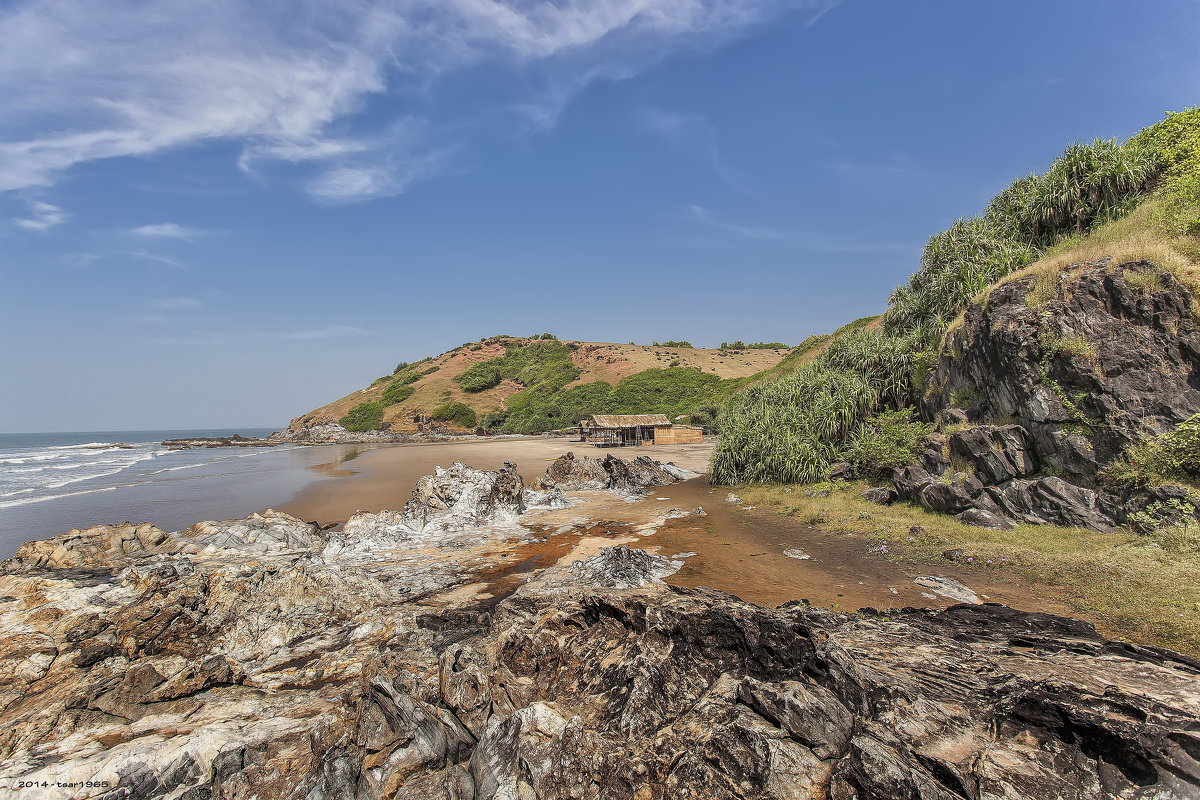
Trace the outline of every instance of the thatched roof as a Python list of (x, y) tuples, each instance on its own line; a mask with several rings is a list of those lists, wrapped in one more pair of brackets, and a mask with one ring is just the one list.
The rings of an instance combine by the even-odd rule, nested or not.
[(671, 422), (665, 414), (632, 415), (614, 415), (600, 414), (591, 416), (585, 423), (585, 427), (608, 428), (625, 428), (643, 426), (671, 426)]

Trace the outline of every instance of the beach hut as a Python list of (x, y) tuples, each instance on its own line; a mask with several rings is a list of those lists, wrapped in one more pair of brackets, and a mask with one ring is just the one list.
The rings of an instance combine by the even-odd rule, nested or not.
[(691, 426), (674, 425), (664, 414), (632, 415), (613, 415), (597, 414), (587, 418), (580, 423), (581, 441), (590, 442), (599, 446), (633, 446), (650, 443), (670, 444), (702, 441), (702, 430)]

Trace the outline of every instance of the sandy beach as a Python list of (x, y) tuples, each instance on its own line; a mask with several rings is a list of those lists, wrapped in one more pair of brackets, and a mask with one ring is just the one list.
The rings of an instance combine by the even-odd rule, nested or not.
[[(729, 489), (709, 485), (704, 476), (657, 490), (639, 502), (628, 502), (606, 491), (567, 493), (576, 503), (571, 508), (531, 513), (524, 524), (543, 533), (541, 540), (495, 556), (497, 567), (481, 576), (481, 582), (463, 590), (490, 604), (516, 589), (528, 572), (592, 555), (601, 547), (625, 543), (685, 562), (681, 569), (665, 580), (673, 585), (714, 588), (769, 607), (802, 598), (816, 605), (842, 610), (915, 606), (946, 608), (956, 602), (914, 584), (912, 579), (930, 572), (930, 567), (890, 560), (868, 552), (868, 544), (860, 537), (821, 530), (782, 516), (728, 501)], [(340, 524), (355, 512), (402, 508), (419, 477), (458, 460), (475, 468), (498, 469), (504, 461), (514, 461), (528, 483), (541, 474), (552, 461), (568, 451), (601, 459), (608, 451), (622, 458), (647, 457), (703, 472), (714, 447), (712, 440), (698, 445), (648, 446), (609, 451), (568, 439), (533, 438), (390, 446), (357, 452), (348, 448), (337, 460), (310, 468), (329, 477), (308, 486), (280, 509), (301, 518), (324, 524)], [(966, 583), (985, 600), (1028, 610), (1068, 613), (1070, 609), (1039, 588), (1004, 575), (985, 576), (950, 562), (938, 565), (936, 574)], [(800, 549), (810, 558), (796, 559), (783, 552)], [(670, 519), (672, 510), (685, 510), (694, 513)]]

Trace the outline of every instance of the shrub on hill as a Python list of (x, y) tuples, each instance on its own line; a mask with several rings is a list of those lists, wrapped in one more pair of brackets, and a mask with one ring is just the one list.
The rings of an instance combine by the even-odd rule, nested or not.
[(1146, 442), (1142, 442), (1130, 447), (1123, 458), (1113, 463), (1105, 472), (1105, 477), (1117, 483), (1141, 487), (1159, 486), (1172, 483), (1193, 483), (1200, 479), (1200, 413), (1184, 421), (1175, 429)]
[(851, 464), (859, 477), (875, 480), (887, 478), (893, 468), (899, 468), (914, 462), (921, 440), (930, 433), (932, 426), (914, 421), (914, 408), (907, 407), (896, 411), (886, 411), (865, 420), (851, 436), (843, 458)]
[(394, 381), (382, 394), (381, 401), (385, 406), (397, 404), (411, 397), (415, 391), (413, 387), (402, 381)]
[(691, 414), (706, 405), (713, 409), (734, 389), (744, 383), (744, 379), (725, 380), (694, 367), (670, 367), (663, 369), (652, 369), (626, 377), (614, 386), (600, 381), (564, 388), (545, 383), (522, 390), (508, 399), (505, 409), (485, 415), (481, 423), (486, 428), (514, 433), (533, 433), (571, 427), (587, 415), (600, 413), (629, 414), (662, 413), (672, 417)]
[(464, 428), (474, 428), (477, 422), (477, 415), (470, 407), (461, 402), (450, 402), (438, 407), (431, 412), (430, 419), (437, 421), (450, 422)]
[(1194, 107), (1177, 113), (1168, 113), (1165, 119), (1141, 131), (1134, 139), (1153, 151), (1158, 158), (1161, 171), (1161, 187), (1159, 193), (1163, 200), (1166, 222), (1174, 233), (1200, 234), (1200, 107)]
[(355, 406), (344, 416), (339, 420), (339, 424), (348, 431), (357, 432), (363, 432), (378, 429), (382, 422), (384, 406), (381, 402), (365, 402)]
[(526, 345), (510, 344), (504, 355), (473, 365), (454, 378), (455, 382), (466, 392), (479, 392), (495, 386), (503, 379), (509, 379), (528, 387), (549, 383), (559, 389), (580, 375), (571, 358), (571, 349), (557, 340), (533, 340)]
[(654, 341), (652, 346), (661, 347), (679, 348), (688, 349), (692, 349), (693, 345), (689, 341), (683, 340), (669, 340), (661, 342)]

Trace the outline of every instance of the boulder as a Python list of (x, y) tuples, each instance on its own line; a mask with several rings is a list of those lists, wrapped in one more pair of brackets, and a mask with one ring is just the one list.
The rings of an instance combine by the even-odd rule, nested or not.
[(455, 461), (449, 468), (437, 467), (434, 474), (424, 476), (418, 480), (416, 488), (404, 507), (402, 516), (404, 523), (414, 530), (422, 531), (431, 526), (447, 529), (462, 529), (479, 526), (513, 523), (524, 510), (524, 481), (516, 470), (516, 465), (506, 460), (499, 471), (477, 470)]
[(606, 489), (632, 497), (641, 497), (648, 488), (668, 485), (695, 477), (700, 474), (677, 466), (673, 463), (663, 464), (643, 455), (629, 460), (618, 458), (609, 453), (602, 460), (588, 457), (578, 458), (571, 451), (554, 461), (543, 475), (534, 482), (535, 488), (542, 489), (556, 488), (569, 491)]
[(896, 491), (890, 487), (873, 487), (863, 491), (860, 496), (869, 501), (881, 505), (889, 505), (897, 499), (898, 495)]
[(1100, 500), (1100, 495), (1097, 491), (1072, 484), (1059, 477), (1052, 476), (1033, 480), (1014, 480), (1001, 487), (989, 487), (987, 493), (1007, 517), (1034, 524), (1049, 523), (1062, 526), (1086, 527), (1099, 531), (1111, 531), (1117, 527), (1117, 522), (1102, 511)]
[(956, 515), (956, 519), (961, 522), (979, 527), (1001, 530), (1010, 530), (1014, 527), (1013, 523), (1001, 514), (973, 507)]

